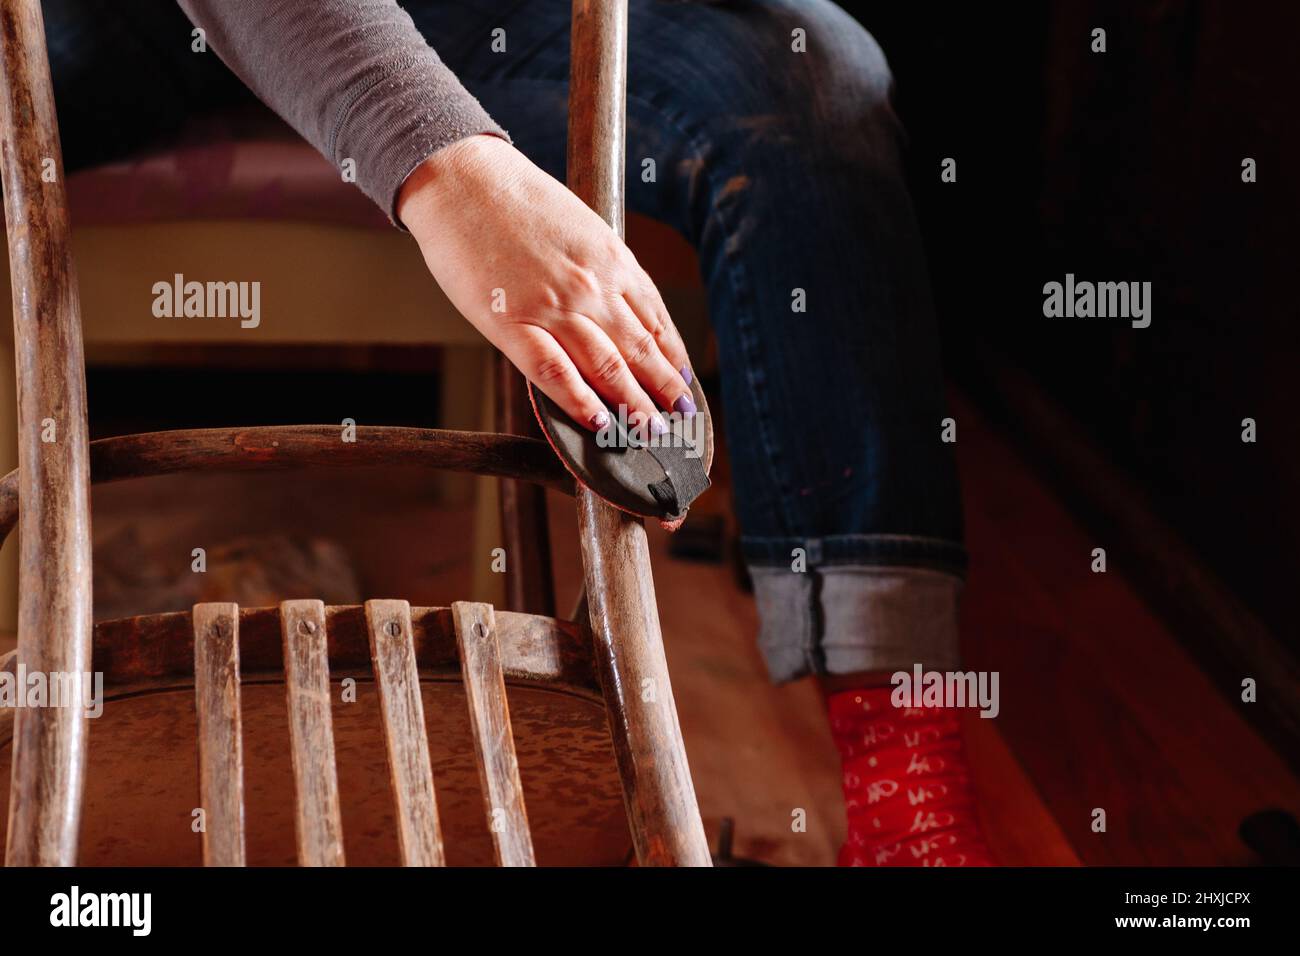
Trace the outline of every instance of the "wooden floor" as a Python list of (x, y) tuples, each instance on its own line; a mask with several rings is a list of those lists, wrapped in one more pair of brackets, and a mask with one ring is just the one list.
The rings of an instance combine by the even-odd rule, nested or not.
[[(959, 447), (972, 565), (963, 618), (966, 665), (1000, 671), (1002, 704), (998, 728), (1083, 863), (1117, 865), (1172, 864), (1211, 865), (1251, 863), (1253, 857), (1237, 838), (1237, 826), (1250, 812), (1278, 806), (1300, 816), (1300, 780), (1244, 721), (1238, 696), (1242, 675), (1228, 675), (1215, 687), (1125, 579), (1125, 554), (1081, 528), (975, 409), (958, 399)], [(1091, 572), (1092, 549), (1107, 548), (1107, 573)], [(1092, 830), (1093, 811), (1106, 811), (1106, 832)]]
[[(969, 716), (965, 727), (990, 840), (1003, 863), (1021, 865), (1239, 863), (1251, 859), (1234, 834), (1243, 815), (1273, 805), (1300, 812), (1300, 782), (1246, 724), (1234, 706), (1200, 672), (1125, 581), (1123, 555), (1109, 549), (1109, 573), (1089, 571), (1093, 541), (982, 417), (958, 398), (955, 406), (972, 566), (964, 607), (964, 648), (968, 667), (1000, 671), (1002, 712), (995, 721)], [(294, 475), (171, 477), (100, 487), (94, 492), (97, 616), (186, 605), (191, 548), (201, 546), (218, 555), (205, 587), (240, 586), (255, 593), (276, 583), (250, 581), (239, 563), (285, 547), (283, 539), (328, 542), (307, 557), (327, 568), (342, 554), (356, 572), (357, 597), (404, 597), (417, 604), (444, 604), (469, 594), (472, 561), (489, 562), (490, 554), (471, 554), (471, 515), (436, 503), (428, 473), (400, 471)], [(671, 560), (667, 537), (655, 527), (651, 539), (666, 645), (690, 761), (711, 839), (724, 816), (736, 819), (736, 853), (781, 865), (830, 865), (843, 833), (837, 762), (817, 695), (808, 681), (772, 688), (753, 644), (755, 611), (726, 566)], [(552, 502), (552, 530), (561, 608), (569, 608), (580, 575), (572, 502), (557, 495)], [(1106, 810), (1106, 832), (1092, 832), (1093, 812)], [(790, 826), (801, 809), (806, 833)]]

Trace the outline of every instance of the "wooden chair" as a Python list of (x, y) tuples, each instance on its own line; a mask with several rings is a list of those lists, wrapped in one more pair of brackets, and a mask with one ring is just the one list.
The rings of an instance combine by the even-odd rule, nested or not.
[[(162, 706), (135, 728), (104, 723), (128, 701), (175, 701), (192, 686), (197, 707), (198, 801), (193, 813), (206, 865), (246, 863), (247, 808), (262, 795), (245, 787), (245, 755), (277, 747), (291, 756), (296, 857), (304, 865), (343, 864), (348, 785), (341, 786), (344, 708), (333, 704), (331, 678), (371, 679), (385, 756), (401, 863), (438, 866), (444, 862), (445, 745), (427, 734), (430, 687), (462, 692), (496, 862), (514, 866), (534, 863), (534, 839), (546, 823), (525, 815), (526, 750), (561, 765), (565, 752), (550, 733), (582, 725), (578, 713), (597, 706), (606, 716), (632, 843), (642, 865), (709, 865), (710, 859), (680, 735), (662, 644), (644, 527), (573, 484), (543, 441), (510, 435), (397, 428), (358, 428), (355, 443), (343, 443), (337, 426), (224, 429), (145, 434), (88, 442), (80, 320), (53, 99), (38, 0), (0, 0), (0, 152), (14, 297), (19, 415), (19, 469), (0, 481), (0, 536), (19, 526), (21, 599), (17, 651), (0, 660), (0, 669), (49, 674), (103, 673), (110, 701), (88, 747), (88, 720), (80, 708), (0, 709), (0, 750), (10, 748), (12, 761), (6, 858), (9, 865), (68, 865), (77, 862), (86, 779), (99, 780), (96, 751), (116, 755), (117, 771), (136, 786), (161, 772), (144, 762), (150, 745), (161, 762), (180, 749), (178, 712)], [(92, 624), (89, 483), (151, 475), (219, 469), (332, 467), (402, 463), (476, 473), (508, 480), (512, 549), (537, 549), (538, 490), (549, 487), (576, 493), (586, 593), (575, 622), (466, 603), (446, 608), (412, 608), (405, 601), (378, 600), (347, 608), (294, 599), (274, 608), (242, 609), (230, 604), (201, 604), (186, 612)], [(621, 232), (627, 0), (574, 0), (569, 166), (570, 187)], [(546, 580), (514, 578), (511, 599), (520, 605), (546, 605)], [(254, 725), (273, 728), (266, 689), (282, 702), (287, 732), (254, 738)], [(581, 808), (589, 779), (568, 780), (568, 803)], [(512, 714), (539, 733), (513, 735)], [(537, 569), (538, 558), (511, 562)]]

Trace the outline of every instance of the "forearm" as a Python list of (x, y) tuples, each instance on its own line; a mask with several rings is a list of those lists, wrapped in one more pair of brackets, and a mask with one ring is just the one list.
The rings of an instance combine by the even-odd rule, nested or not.
[(250, 89), (341, 170), (352, 160), (358, 186), (394, 219), (399, 189), (413, 169), (441, 148), (475, 134), (506, 135), (426, 43), (407, 14), (392, 0), (177, 0), (195, 25), (204, 29), (208, 45)]
[(518, 150), (426, 44), (407, 14), (391, 0), (178, 0), (188, 15), (207, 32), (208, 43), (249, 87), (337, 165), (354, 162), (358, 185), (415, 236), (431, 274), (456, 308), (575, 421), (595, 431), (610, 420), (607, 405), (626, 407), (629, 421), (645, 421), (656, 435), (668, 430), (660, 409), (693, 414), (688, 357), (657, 289), (618, 235), (582, 201)]

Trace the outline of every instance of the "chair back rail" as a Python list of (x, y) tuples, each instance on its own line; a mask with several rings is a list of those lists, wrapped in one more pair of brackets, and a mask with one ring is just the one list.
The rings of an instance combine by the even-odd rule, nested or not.
[[(99, 622), (95, 625), (93, 651), (96, 671), (103, 674), (106, 688), (141, 688), (192, 687), (194, 660), (191, 611), (144, 615)], [(503, 667), (507, 680), (597, 702), (604, 700), (593, 667), (588, 638), (571, 622), (496, 610), (495, 615)], [(416, 659), (423, 680), (461, 680), (461, 670), (452, 610), (448, 607), (414, 607), (410, 608)], [(239, 607), (240, 661), (243, 682), (283, 672), (284, 664), (279, 607)], [(355, 677), (372, 673), (372, 659), (364, 605), (325, 606), (331, 673)], [(17, 708), (0, 708), (0, 721), (16, 712)]]
[[(57, 121), (39, 0), (0, 0), (0, 174), (3, 184), (13, 303), (18, 402), (19, 488), (22, 497), (18, 655), (29, 672), (81, 674), (89, 671), (92, 621), (88, 450), (84, 369), (79, 305), (73, 264)], [(80, 707), (22, 708), (15, 717), (12, 780), (6, 860), (9, 865), (72, 865), (75, 861), (85, 763), (87, 720)]]
[[(394, 426), (355, 426), (354, 441), (344, 441), (340, 425), (298, 425), (176, 430), (115, 436), (90, 442), (91, 483), (96, 484), (142, 477), (193, 472), (268, 470), (314, 467), (347, 468), (386, 465), (414, 466), (520, 480), (573, 495), (574, 482), (544, 440), (516, 436)], [(0, 480), (0, 543), (13, 530), (20, 514), (19, 471), (13, 471)]]
[[(636, 854), (641, 865), (711, 866), (711, 860), (686, 757), (663, 648), (644, 523), (609, 506), (588, 489), (578, 487), (577, 498), (586, 592), (598, 671), (606, 698)], [(569, 188), (623, 235), (627, 26), (627, 0), (573, 0), (567, 170)]]

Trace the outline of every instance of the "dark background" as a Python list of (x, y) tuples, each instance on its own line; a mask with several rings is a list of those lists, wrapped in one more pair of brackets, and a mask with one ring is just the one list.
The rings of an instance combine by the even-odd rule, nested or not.
[[(897, 108), (910, 134), (909, 165), (945, 336), (945, 361), (952, 379), (978, 395), (997, 374), (990, 360), (1008, 360), (1066, 412), (1081, 434), (1141, 490), (1152, 509), (1267, 627), (1295, 652), (1300, 646), (1291, 603), (1299, 573), (1300, 512), (1293, 491), (1300, 483), (1300, 386), (1295, 277), (1300, 259), (1293, 218), (1300, 208), (1296, 179), (1299, 4), (1176, 0), (991, 4), (927, 2), (844, 3), (876, 37), (895, 70)], [(1122, 321), (1050, 320), (1042, 317), (1042, 284), (1070, 272), (1081, 279), (1153, 282), (1153, 323), (1140, 331)], [(940, 182), (940, 161), (957, 158), (957, 183)], [(1107, 53), (1090, 52), (1092, 28), (1107, 30)], [(1257, 444), (1241, 442), (1241, 419), (1258, 422)], [(1256, 159), (1258, 182), (1242, 183), (1242, 158)], [(1000, 410), (1014, 427), (1015, 407)]]

